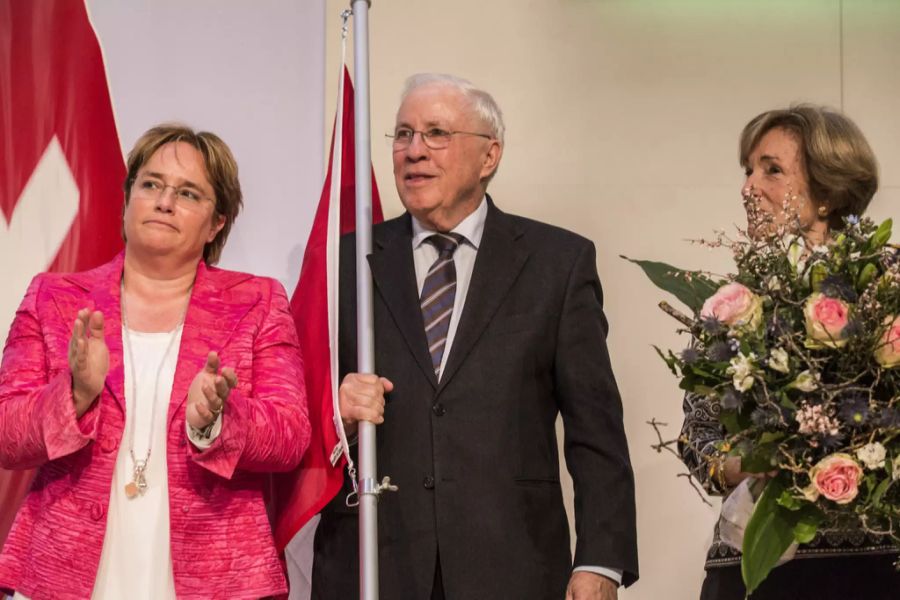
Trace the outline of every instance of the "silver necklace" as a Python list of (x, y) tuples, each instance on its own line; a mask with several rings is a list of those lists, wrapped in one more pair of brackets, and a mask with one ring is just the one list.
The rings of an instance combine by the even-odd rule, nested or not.
[(134, 450), (134, 434), (137, 406), (137, 383), (134, 357), (131, 345), (127, 317), (124, 282), (124, 278), (121, 284), (121, 309), (125, 347), (128, 354), (131, 380), (132, 411), (126, 410), (126, 436), (129, 441), (129, 452), (133, 467), (133, 479), (124, 486), (126, 496), (131, 499), (144, 494), (148, 486), (145, 473), (151, 456), (154, 434), (156, 409), (160, 376), (172, 347), (184, 322), (187, 310), (187, 303), (177, 324), (170, 337), (165, 351), (156, 372), (151, 407), (150, 431), (146, 454), (143, 459), (137, 459)]

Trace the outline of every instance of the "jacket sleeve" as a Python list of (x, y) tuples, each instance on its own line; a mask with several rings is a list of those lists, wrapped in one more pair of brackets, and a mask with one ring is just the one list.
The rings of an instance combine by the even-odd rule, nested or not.
[(576, 257), (570, 272), (559, 327), (555, 373), (558, 398), (564, 426), (564, 449), (567, 467), (573, 479), (575, 492), (575, 520), (577, 536), (574, 565), (598, 565), (623, 571), (623, 583), (628, 586), (638, 578), (634, 481), (624, 428), (622, 404), (613, 373), (606, 344), (607, 324), (602, 308), (602, 291), (596, 270), (594, 244), (585, 243)]
[(42, 298), (41, 292), (46, 276), (40, 274), (32, 281), (17, 312), (9, 333), (0, 366), (0, 467), (11, 469), (29, 469), (70, 454), (84, 447), (96, 436), (99, 411), (96, 402), (81, 418), (77, 420), (71, 389), (71, 375), (67, 365), (64, 369), (52, 369), (39, 308), (42, 302), (53, 302), (48, 298)]
[(187, 444), (187, 450), (196, 463), (229, 480), (237, 469), (259, 472), (289, 471), (298, 465), (309, 443), (310, 433), (302, 362), (297, 334), (286, 293), (280, 284), (269, 279), (268, 305), (252, 347), (252, 386), (239, 386), (231, 391), (226, 402), (221, 433), (208, 449), (201, 451), (192, 444)]
[(718, 418), (719, 405), (703, 395), (688, 393), (684, 396), (683, 407), (685, 418), (678, 444), (680, 455), (692, 476), (702, 485), (706, 492), (712, 495), (725, 495), (729, 490), (721, 488), (715, 477), (710, 477), (710, 458), (718, 453), (717, 444), (725, 439), (725, 431)]

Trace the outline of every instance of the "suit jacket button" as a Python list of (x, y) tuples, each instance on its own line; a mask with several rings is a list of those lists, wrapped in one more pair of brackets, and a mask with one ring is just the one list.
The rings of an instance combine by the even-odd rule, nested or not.
[(92, 503), (90, 507), (90, 512), (92, 520), (99, 521), (104, 515), (104, 508), (98, 503)]
[(443, 404), (438, 403), (432, 406), (432, 410), (435, 415), (439, 417), (446, 415), (446, 410)]
[(423, 486), (427, 489), (433, 489), (434, 487), (434, 481), (433, 477), (429, 476), (426, 476), (423, 480)]
[(182, 507), (182, 512), (186, 514), (189, 513), (190, 509), (189, 505), (187, 504), (183, 504)]
[(113, 437), (110, 436), (102, 438), (101, 443), (101, 448), (105, 454), (111, 453), (117, 449), (117, 440)]

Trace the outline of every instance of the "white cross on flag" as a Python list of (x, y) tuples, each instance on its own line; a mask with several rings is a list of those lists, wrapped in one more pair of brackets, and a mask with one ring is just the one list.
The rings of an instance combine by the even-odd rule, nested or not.
[[(94, 267), (110, 259), (123, 246), (120, 233), (125, 170), (113, 114), (100, 47), (82, 0), (44, 0), (38, 1), (0, 0), (0, 214), (0, 282), (0, 339), (5, 340), (16, 309), (34, 275), (44, 270), (73, 271)], [(31, 476), (29, 472), (0, 471), (0, 546), (4, 540)]]

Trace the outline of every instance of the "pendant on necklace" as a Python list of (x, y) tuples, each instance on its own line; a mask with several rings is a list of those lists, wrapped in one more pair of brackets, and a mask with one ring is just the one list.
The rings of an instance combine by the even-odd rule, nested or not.
[(134, 499), (139, 495), (143, 495), (148, 487), (144, 473), (147, 463), (146, 459), (142, 461), (135, 461), (133, 476), (133, 480), (124, 487), (127, 498)]
[(139, 493), (139, 489), (137, 485), (133, 482), (129, 482), (125, 487), (125, 491), (127, 498), (131, 499), (135, 498)]

